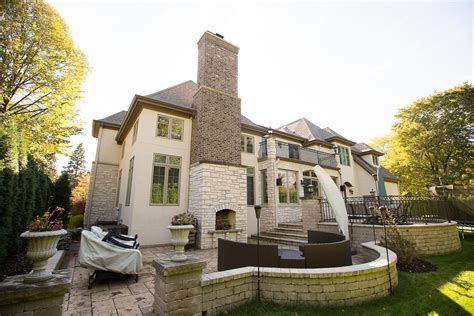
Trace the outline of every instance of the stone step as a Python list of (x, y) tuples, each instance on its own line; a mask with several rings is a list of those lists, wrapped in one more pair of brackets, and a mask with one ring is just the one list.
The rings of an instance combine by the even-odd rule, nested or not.
[(299, 228), (294, 228), (280, 227), (276, 227), (275, 226), (274, 231), (283, 232), (292, 233), (303, 234), (303, 230)]
[[(286, 238), (271, 236), (264, 235), (264, 233), (261, 233), (259, 239), (260, 237), (260, 242), (261, 241), (278, 244), (291, 245), (296, 246), (303, 245), (307, 244), (307, 241), (300, 240), (291, 238)], [(252, 240), (255, 241), (257, 240), (257, 235), (253, 234), (251, 237)]]
[(302, 231), (303, 227), (303, 226), (301, 222), (288, 222), (284, 223), (278, 223), (278, 227), (282, 228), (286, 228), (301, 229)]
[(261, 235), (268, 236), (276, 237), (281, 238), (285, 238), (302, 240), (306, 241), (307, 239), (307, 235), (303, 234), (302, 232), (298, 233), (293, 233), (274, 231), (269, 231), (265, 232), (262, 232)]

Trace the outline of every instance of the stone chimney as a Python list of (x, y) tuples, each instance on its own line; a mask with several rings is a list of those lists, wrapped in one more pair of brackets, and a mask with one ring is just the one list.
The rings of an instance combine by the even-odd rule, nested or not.
[(241, 101), (238, 97), (238, 47), (226, 41), (220, 36), (207, 31), (202, 36), (198, 43), (199, 56), (198, 61), (198, 77), (197, 81), (199, 89), (194, 96), (193, 106), (196, 110), (196, 115), (193, 124), (191, 157), (191, 163), (204, 162), (209, 162), (232, 165), (240, 165), (240, 143), (241, 125), (240, 121), (241, 109)]
[[(198, 89), (193, 98), (193, 104), (196, 114), (193, 120), (189, 193), (189, 209), (195, 213), (198, 220), (197, 245), (201, 249), (217, 247), (217, 238), (223, 238), (246, 242), (247, 238), (246, 168), (241, 165), (241, 153), (240, 149), (241, 131), (241, 99), (237, 96), (238, 90), (237, 80), (238, 70), (238, 47), (224, 40), (221, 35), (205, 32), (198, 43), (199, 54), (198, 67)], [(222, 220), (232, 224), (230, 228), (223, 228), (217, 223)]]

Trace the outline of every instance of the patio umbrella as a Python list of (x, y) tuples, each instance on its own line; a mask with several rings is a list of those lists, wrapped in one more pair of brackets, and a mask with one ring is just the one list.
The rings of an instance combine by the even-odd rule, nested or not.
[(382, 197), (387, 196), (386, 190), (384, 182), (384, 178), (381, 169), (381, 167), (377, 167), (377, 188), (378, 196)]

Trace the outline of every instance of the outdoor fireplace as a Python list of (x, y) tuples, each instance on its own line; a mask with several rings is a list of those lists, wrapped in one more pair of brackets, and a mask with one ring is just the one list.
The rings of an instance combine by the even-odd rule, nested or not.
[(218, 211), (215, 216), (216, 220), (215, 221), (215, 230), (228, 230), (235, 229), (235, 221), (236, 215), (235, 211), (228, 209), (225, 209)]

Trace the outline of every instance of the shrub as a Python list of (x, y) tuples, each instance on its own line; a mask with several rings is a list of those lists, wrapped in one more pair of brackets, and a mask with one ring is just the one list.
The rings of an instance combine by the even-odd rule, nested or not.
[(71, 215), (73, 216), (69, 216), (69, 220), (68, 227), (70, 229), (76, 228), (83, 227), (84, 216), (82, 215)]
[(176, 215), (172, 218), (171, 225), (194, 225), (194, 227), (196, 223), (196, 219), (193, 213), (188, 212), (184, 212), (186, 213), (183, 213)]

